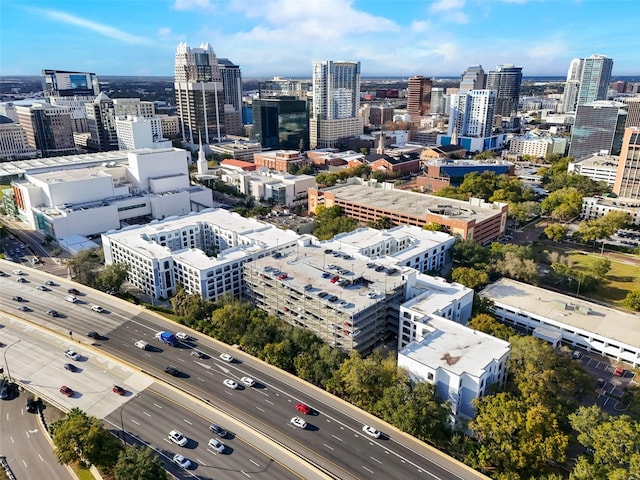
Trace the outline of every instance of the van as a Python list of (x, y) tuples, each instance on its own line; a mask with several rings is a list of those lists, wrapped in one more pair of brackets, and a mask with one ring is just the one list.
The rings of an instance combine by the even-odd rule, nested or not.
[(136, 347), (144, 350), (148, 350), (149, 345), (147, 342), (140, 340), (138, 341), (136, 341), (135, 344)]

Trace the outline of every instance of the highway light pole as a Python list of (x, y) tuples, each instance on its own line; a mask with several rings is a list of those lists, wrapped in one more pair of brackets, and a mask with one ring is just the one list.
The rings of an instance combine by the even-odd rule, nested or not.
[(121, 431), (122, 433), (122, 441), (125, 446), (127, 445), (126, 438), (126, 433), (124, 429), (123, 412), (125, 407), (131, 402), (132, 402), (137, 399), (140, 398), (141, 394), (136, 394), (129, 402), (125, 402), (120, 408)]
[(18, 340), (7, 346), (8, 347), (4, 350), (3, 355), (5, 367), (7, 371), (7, 376), (10, 383), (12, 382), (12, 380), (7, 360), (7, 351), (13, 346), (21, 341), (19, 338)]

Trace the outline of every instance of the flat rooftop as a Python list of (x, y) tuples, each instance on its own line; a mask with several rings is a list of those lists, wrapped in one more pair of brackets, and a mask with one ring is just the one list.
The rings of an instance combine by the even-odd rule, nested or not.
[(516, 311), (523, 311), (547, 319), (608, 338), (618, 342), (640, 348), (640, 316), (613, 309), (558, 293), (509, 279), (503, 278), (483, 289), (479, 294), (501, 304), (512, 307)]
[(20, 160), (0, 163), (0, 177), (20, 175), (27, 173), (34, 173), (58, 169), (66, 169), (112, 162), (124, 163), (128, 164), (128, 158), (127, 151), (113, 151), (107, 152), (74, 155), (25, 160)]
[(32, 178), (48, 184), (73, 182), (92, 178), (109, 176), (107, 172), (105, 172), (103, 167), (94, 167), (88, 167), (65, 170), (55, 170), (39, 173), (29, 174)]
[(443, 311), (450, 306), (453, 300), (460, 300), (470, 293), (470, 289), (460, 284), (447, 282), (444, 278), (425, 275), (421, 275), (413, 288), (417, 291), (420, 292), (418, 296), (404, 303), (403, 306), (419, 313), (426, 317)]
[(365, 185), (349, 184), (347, 185), (340, 185), (324, 189), (321, 191), (333, 193), (338, 199), (369, 208), (388, 210), (405, 213), (420, 218), (426, 218), (429, 209), (436, 211), (444, 207), (447, 211), (444, 217), (466, 220), (474, 219), (479, 222), (486, 220), (500, 213), (500, 210), (472, 205), (468, 202), (400, 190), (370, 187)]
[(501, 357), (510, 351), (510, 344), (507, 342), (469, 328), (450, 320), (435, 318), (428, 323), (436, 330), (426, 335), (422, 342), (412, 342), (398, 353), (435, 369), (440, 368), (458, 375), (467, 373), (477, 377), (481, 376), (484, 372), (485, 366), (495, 359), (503, 358)]

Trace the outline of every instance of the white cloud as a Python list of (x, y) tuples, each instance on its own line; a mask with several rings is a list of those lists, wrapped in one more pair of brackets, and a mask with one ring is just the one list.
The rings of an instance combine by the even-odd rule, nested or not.
[(413, 21), (410, 26), (410, 30), (414, 32), (420, 33), (425, 32), (431, 29), (431, 22), (427, 21)]
[(448, 11), (462, 9), (465, 5), (465, 0), (437, 0), (431, 4), (430, 9), (431, 12), (444, 12)]
[(194, 10), (198, 9), (200, 10), (209, 8), (210, 4), (209, 0), (176, 0), (173, 6), (174, 10)]
[(75, 25), (95, 32), (107, 37), (131, 44), (148, 45), (152, 43), (146, 38), (129, 34), (113, 27), (88, 20), (63, 12), (53, 10), (41, 9), (35, 9), (49, 18), (66, 24)]
[(172, 36), (172, 31), (170, 27), (162, 27), (158, 29), (157, 33), (159, 37), (164, 38), (168, 38)]

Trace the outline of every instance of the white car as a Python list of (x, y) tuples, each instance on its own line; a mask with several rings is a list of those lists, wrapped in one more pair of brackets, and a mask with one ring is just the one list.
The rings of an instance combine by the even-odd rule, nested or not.
[(307, 427), (307, 423), (301, 417), (295, 416), (291, 418), (290, 423), (299, 428), (304, 429)]
[(138, 340), (140, 341), (136, 341), (134, 345), (138, 348), (145, 350), (148, 350), (149, 344), (146, 342), (142, 340)]
[(222, 353), (219, 357), (226, 362), (230, 363), (234, 361), (234, 357), (227, 353)]
[(80, 355), (76, 352), (73, 350), (68, 350), (64, 352), (65, 356), (73, 360), (78, 361), (80, 360)]
[(187, 333), (183, 332), (177, 332), (175, 335), (178, 339), (183, 340), (189, 340), (190, 338), (190, 337)]
[(374, 428), (368, 425), (364, 425), (361, 430), (368, 435), (374, 437), (374, 438), (378, 438), (381, 436), (381, 432), (380, 432)]
[(24, 272), (18, 269), (17, 270), (13, 270), (13, 274), (18, 275), (23, 275), (24, 273)]
[(191, 461), (186, 458), (183, 455), (179, 454), (175, 454), (173, 458), (174, 463), (175, 463), (184, 469), (189, 469), (191, 466)]
[(103, 312), (104, 310), (101, 306), (97, 305), (93, 305), (91, 308), (91, 310), (99, 313)]
[(182, 433), (176, 430), (173, 430), (169, 432), (168, 437), (172, 442), (180, 446), (184, 446), (187, 444), (188, 440)]
[(225, 445), (221, 442), (215, 438), (211, 438), (208, 443), (208, 447), (212, 449), (217, 451), (219, 453), (223, 453), (225, 450)]
[(74, 295), (68, 295), (64, 297), (64, 300), (69, 302), (74, 303), (78, 300), (77, 299)]
[(230, 388), (234, 389), (238, 389), (239, 385), (234, 381), (230, 379), (225, 379), (223, 382), (224, 385)]
[(250, 387), (254, 386), (255, 385), (255, 381), (252, 378), (244, 376), (245, 377), (242, 377), (240, 381), (244, 384)]

